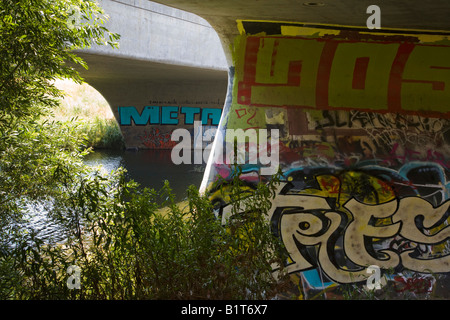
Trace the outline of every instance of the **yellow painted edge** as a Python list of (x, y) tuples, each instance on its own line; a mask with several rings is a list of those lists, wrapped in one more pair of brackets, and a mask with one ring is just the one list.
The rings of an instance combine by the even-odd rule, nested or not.
[[(289, 24), (281, 27), (281, 36), (322, 36), (326, 34), (338, 34), (342, 28), (358, 28), (363, 29), (367, 27), (361, 26), (340, 25), (334, 24), (312, 23), (301, 22), (283, 21), (261, 20), (245, 20), (240, 19), (236, 20), (239, 33), (242, 35), (246, 34), (243, 22), (259, 22)], [(389, 31), (402, 32), (410, 32), (407, 35), (417, 36), (421, 42), (434, 42), (444, 40), (450, 40), (450, 31), (446, 30), (431, 30), (411, 29), (389, 28), (383, 28), (381, 32), (372, 32), (368, 29), (367, 31), (359, 31), (363, 34), (392, 35)], [(422, 34), (422, 32), (433, 33), (448, 33), (448, 36), (444, 35)], [(330, 29), (322, 30), (319, 26), (335, 28), (335, 30)], [(303, 24), (306, 26), (296, 26), (291, 24)], [(312, 27), (307, 26), (313, 24), (316, 26)]]

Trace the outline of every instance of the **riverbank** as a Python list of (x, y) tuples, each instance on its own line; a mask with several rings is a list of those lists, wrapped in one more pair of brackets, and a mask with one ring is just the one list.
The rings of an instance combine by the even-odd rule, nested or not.
[(55, 86), (66, 93), (64, 98), (60, 100), (60, 105), (54, 109), (54, 114), (48, 119), (59, 121), (71, 121), (78, 126), (80, 134), (84, 134), (86, 138), (86, 146), (96, 149), (109, 149), (120, 150), (124, 148), (124, 141), (118, 124), (108, 103), (99, 92), (92, 87), (85, 83), (80, 85), (70, 80), (55, 80)]

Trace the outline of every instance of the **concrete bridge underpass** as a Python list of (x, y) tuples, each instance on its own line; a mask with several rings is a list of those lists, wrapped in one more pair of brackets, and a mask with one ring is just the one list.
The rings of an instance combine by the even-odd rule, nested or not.
[(120, 126), (128, 148), (169, 148), (174, 145), (170, 140), (170, 133), (177, 128), (193, 129), (192, 121), (203, 121), (204, 128), (217, 127), (227, 90), (228, 67), (219, 37), (207, 21), (193, 14), (146, 0), (102, 0), (98, 2), (110, 18), (107, 25), (109, 30), (121, 34), (120, 49), (115, 49), (105, 46), (95, 46), (88, 50), (84, 50), (77, 52), (88, 64), (90, 70), (79, 70), (86, 81), (103, 95), (110, 105)]
[[(241, 179), (247, 183), (247, 191), (268, 178), (267, 169), (280, 167), (284, 176), (268, 214), (273, 233), (281, 238), (290, 257), (285, 266), (294, 281), (293, 291), (285, 293), (287, 297), (342, 297), (342, 285), (355, 284), (373, 288), (386, 286), (395, 295), (417, 298), (450, 298), (450, 18), (450, 3), (446, 0), (425, 1), (415, 0), (382, 1), (352, 0), (310, 2), (286, 0), (172, 0), (156, 1), (173, 9), (142, 0), (105, 1), (101, 2), (111, 17), (111, 29), (123, 34), (121, 50), (115, 53), (97, 50), (82, 53), (92, 68), (85, 77), (110, 102), (130, 146), (145, 140), (145, 129), (153, 138), (181, 125), (190, 125), (195, 117), (218, 129), (201, 188), (218, 206), (217, 215), (225, 220), (231, 214), (226, 200), (211, 184), (218, 174), (227, 181), (233, 174), (232, 163), (223, 160), (235, 158), (226, 151), (233, 150), (234, 139), (228, 139), (226, 133), (230, 128), (259, 133), (258, 141), (248, 141), (239, 151), (244, 151)], [(262, 160), (261, 153), (270, 150), (271, 161)], [(258, 143), (258, 153), (250, 154), (252, 143)], [(269, 133), (270, 138), (261, 142), (262, 132)], [(223, 111), (219, 123), (218, 114), (213, 107)]]

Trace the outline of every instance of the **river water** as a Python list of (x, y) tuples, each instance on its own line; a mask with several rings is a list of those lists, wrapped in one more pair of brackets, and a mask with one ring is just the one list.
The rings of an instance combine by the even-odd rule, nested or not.
[[(171, 150), (142, 150), (138, 151), (106, 150), (98, 150), (86, 156), (84, 163), (88, 165), (93, 166), (100, 165), (108, 172), (123, 166), (127, 171), (127, 178), (136, 181), (143, 187), (153, 188), (158, 191), (163, 187), (165, 180), (168, 180), (175, 196), (176, 201), (183, 201), (187, 195), (186, 190), (191, 184), (200, 187), (206, 165), (192, 164), (185, 164), (175, 165), (171, 160)], [(59, 225), (49, 218), (48, 214), (52, 206), (51, 201), (44, 204), (28, 203), (26, 216), (28, 219), (29, 223), (23, 227), (31, 231), (46, 241), (62, 241), (64, 237)]]
[(206, 164), (186, 164), (174, 165), (171, 159), (171, 150), (141, 150), (137, 151), (115, 150), (98, 150), (86, 156), (85, 163), (88, 165), (95, 165), (100, 164), (108, 172), (121, 166), (127, 170), (127, 177), (139, 183), (141, 186), (153, 188), (159, 191), (163, 186), (164, 180), (168, 180), (177, 200), (180, 201), (186, 197), (186, 190), (191, 185), (200, 186)]

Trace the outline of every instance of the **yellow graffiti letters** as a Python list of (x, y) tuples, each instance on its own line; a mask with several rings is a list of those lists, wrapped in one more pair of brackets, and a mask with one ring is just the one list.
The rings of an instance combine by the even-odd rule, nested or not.
[(414, 197), (409, 197), (401, 200), (399, 204), (399, 209), (393, 218), (393, 222), (398, 222), (402, 221), (403, 225), (400, 234), (407, 239), (417, 242), (427, 244), (433, 244), (441, 242), (450, 237), (450, 230), (449, 225), (433, 234), (431, 230), (444, 216), (449, 207), (450, 203), (447, 202), (440, 206), (435, 208), (428, 202), (420, 198)]
[(379, 219), (388, 217), (393, 215), (397, 207), (397, 201), (395, 200), (379, 205), (369, 205), (361, 203), (352, 198), (345, 206), (353, 215), (354, 220), (350, 222), (345, 232), (344, 241), (345, 251), (348, 258), (353, 262), (361, 266), (370, 265), (374, 265), (381, 266), (385, 268), (393, 268), (398, 265), (400, 261), (398, 255), (389, 250), (382, 250), (379, 252), (385, 254), (389, 257), (385, 259), (379, 259), (368, 253), (365, 247), (365, 240), (367, 237), (372, 238), (387, 238), (394, 237), (400, 229), (400, 222), (391, 225), (375, 226), (369, 224), (373, 218)]
[[(450, 229), (448, 225), (442, 228), (443, 220), (450, 204), (448, 201), (440, 206), (435, 208), (429, 203), (420, 198), (411, 197), (403, 199), (400, 203), (398, 211), (392, 221), (402, 221), (403, 225), (400, 234), (405, 238), (417, 242), (430, 245), (440, 243), (450, 238)], [(416, 258), (411, 256), (412, 250), (408, 250), (401, 253), (402, 264), (406, 268), (420, 272), (448, 272), (450, 269), (450, 255), (437, 257), (430, 259)]]

